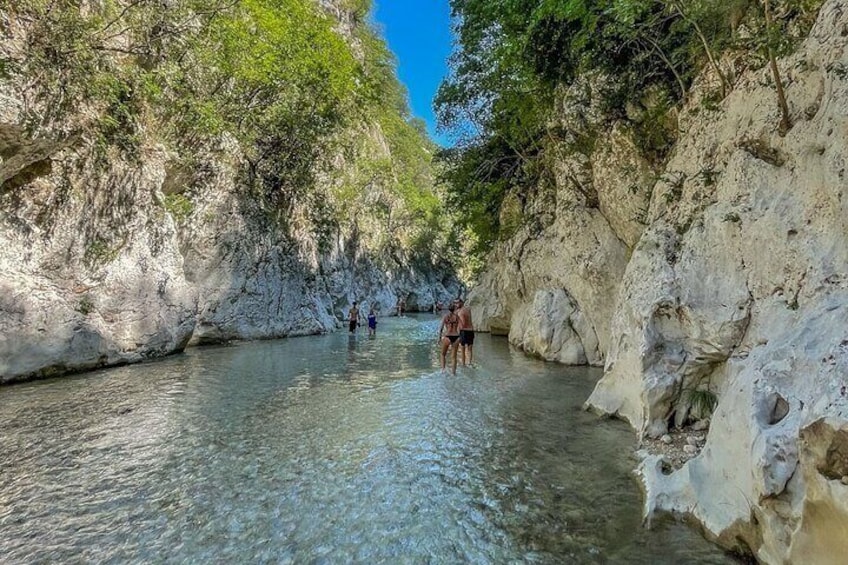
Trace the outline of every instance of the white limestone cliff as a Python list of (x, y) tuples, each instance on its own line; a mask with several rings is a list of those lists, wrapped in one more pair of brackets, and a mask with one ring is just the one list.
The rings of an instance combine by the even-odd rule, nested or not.
[(51, 169), (17, 190), (3, 191), (0, 200), (0, 382), (60, 374), (145, 360), (180, 351), (191, 342), (203, 344), (242, 339), (266, 339), (335, 331), (353, 300), (375, 306), (383, 315), (390, 314), (399, 297), (406, 299), (408, 310), (429, 310), (436, 300), (446, 301), (458, 295), (461, 283), (447, 270), (379, 260), (351, 234), (339, 232), (329, 250), (319, 252), (310, 229), (291, 232), (277, 228), (260, 205), (243, 192), (233, 160), (237, 147), (232, 146), (206, 158), (207, 179), (192, 184), (194, 210), (177, 224), (163, 205), (167, 185), (168, 154), (151, 146), (137, 166), (115, 159), (111, 169), (95, 179), (86, 172), (86, 156), (64, 149), (52, 157)]
[(572, 154), (561, 159), (554, 189), (539, 188), (521, 211), (530, 220), (495, 250), (471, 302), (478, 328), (509, 335), (509, 341), (528, 352), (556, 362), (605, 364), (605, 374), (586, 405), (595, 411), (628, 419), (641, 438), (657, 438), (701, 419), (705, 399), (717, 399), (705, 445), (679, 470), (646, 451), (639, 472), (646, 494), (646, 517), (659, 510), (688, 514), (702, 523), (707, 535), (764, 563), (845, 563), (848, 549), (848, 201), (848, 2), (827, 0), (808, 39), (794, 53), (779, 62), (793, 123), (785, 136), (779, 135), (779, 108), (769, 68), (746, 71), (736, 78), (733, 90), (717, 109), (699, 102), (707, 76), (695, 88), (679, 118), (680, 136), (663, 170), (655, 171), (639, 157), (621, 126), (596, 143), (589, 157)]
[(117, 167), (96, 183), (61, 160), (61, 152), (52, 166), (65, 172), (63, 188), (56, 187), (60, 172), (53, 172), (38, 177), (22, 191), (4, 191), (0, 196), (0, 274), (0, 382), (26, 377), (52, 375), (138, 361), (182, 350), (192, 335), (198, 293), (183, 277), (183, 260), (177, 249), (175, 227), (163, 209), (155, 207), (155, 187), (162, 182), (165, 174), (154, 158), (135, 169)]
[(842, 563), (848, 553), (848, 487), (846, 450), (848, 419), (848, 77), (848, 4), (835, 0), (826, 2), (807, 42), (793, 55), (780, 62), (794, 127), (783, 137), (778, 134), (778, 109), (767, 69), (744, 74), (718, 111), (686, 116), (687, 126), (664, 173), (680, 181), (660, 182), (653, 191), (648, 229), (643, 234), (626, 269), (613, 320), (605, 374), (587, 404), (597, 411), (624, 417), (643, 435), (655, 437), (688, 421), (694, 391), (713, 393), (718, 401), (704, 449), (680, 469), (666, 475), (657, 456), (646, 458), (639, 470), (647, 494), (646, 511), (669, 510), (692, 515), (703, 524), (708, 534), (726, 546), (748, 549), (763, 563)]
[[(490, 257), (490, 265), (470, 295), (469, 302), (475, 317), (475, 326), (484, 331), (508, 334), (510, 341), (528, 352), (549, 360), (570, 364), (602, 365), (608, 345), (610, 326), (620, 283), (629, 259), (630, 247), (643, 227), (641, 216), (647, 207), (651, 171), (623, 129), (616, 128), (596, 155), (590, 159), (577, 154), (558, 161), (553, 187), (541, 187), (523, 213), (534, 220), (522, 226), (513, 237), (498, 245)], [(630, 174), (631, 183), (623, 188), (612, 180)]]

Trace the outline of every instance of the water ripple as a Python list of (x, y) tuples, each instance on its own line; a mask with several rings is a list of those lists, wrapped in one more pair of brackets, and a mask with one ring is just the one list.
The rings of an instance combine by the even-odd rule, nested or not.
[(724, 563), (730, 560), (681, 524), (668, 521), (650, 532), (640, 528), (640, 494), (630, 477), (632, 433), (621, 424), (596, 420), (579, 409), (598, 376), (597, 371), (567, 369), (529, 359), (511, 350), (504, 341), (481, 335), (475, 352), (480, 366), (462, 369), (456, 377), (437, 372), (437, 318), (416, 317), (383, 321), (377, 339), (345, 334), (196, 350), (161, 362), (0, 389), (0, 560), (4, 563), (114, 562), (209, 563), (456, 563)]

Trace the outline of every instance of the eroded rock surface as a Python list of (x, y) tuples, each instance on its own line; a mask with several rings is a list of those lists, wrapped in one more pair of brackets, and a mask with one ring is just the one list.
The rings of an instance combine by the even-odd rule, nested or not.
[[(519, 207), (526, 220), (511, 238), (500, 244), (471, 300), (477, 326), (509, 336), (512, 343), (530, 353), (558, 362), (605, 364), (605, 374), (586, 405), (600, 413), (623, 417), (635, 427), (646, 448), (640, 471), (647, 494), (646, 514), (669, 509), (696, 517), (715, 540), (769, 563), (835, 563), (848, 554), (843, 473), (840, 434), (848, 420), (848, 66), (848, 5), (842, 0), (825, 1), (810, 36), (794, 54), (779, 62), (791, 114), (792, 129), (781, 137), (779, 107), (768, 67), (741, 72), (727, 98), (716, 108), (699, 102), (710, 89), (710, 77), (700, 78), (679, 118), (680, 137), (662, 171), (640, 158), (624, 125), (616, 124), (586, 155), (574, 150), (556, 160), (554, 187), (540, 186), (521, 206), (508, 200), (504, 210)], [(573, 101), (583, 112), (561, 110), (571, 131), (599, 116), (590, 95)], [(685, 443), (692, 425), (711, 416), (706, 442)], [(591, 93), (591, 84), (575, 90)]]
[[(532, 220), (522, 225), (514, 236), (497, 247), (490, 257), (492, 262), (469, 297), (476, 328), (509, 335), (510, 341), (527, 352), (564, 363), (602, 365), (609, 345), (610, 327), (620, 283), (626, 269), (632, 245), (644, 227), (640, 220), (646, 210), (651, 177), (649, 166), (639, 155), (627, 133), (616, 127), (608, 140), (607, 148), (591, 159), (580, 154), (572, 154), (558, 161), (554, 187), (540, 187), (538, 195), (528, 201), (523, 214)], [(625, 176), (631, 181), (625, 188), (614, 180)]]
[(778, 109), (765, 69), (744, 75), (718, 111), (687, 117), (689, 129), (678, 144), (664, 176), (653, 192), (648, 228), (636, 246), (625, 273), (613, 322), (605, 375), (587, 404), (599, 412), (624, 416), (643, 436), (658, 437), (691, 419), (692, 399), (712, 394), (718, 401), (704, 449), (676, 472), (665, 469), (659, 456), (648, 456), (639, 469), (647, 492), (646, 511), (671, 510), (694, 515), (721, 544), (751, 552), (764, 563), (838, 563), (848, 555), (848, 492), (841, 480), (844, 464), (841, 438), (848, 423), (848, 263), (848, 75), (841, 71), (848, 63), (848, 6), (839, 0), (825, 3), (809, 39), (794, 55), (781, 62), (794, 126), (783, 138), (778, 133)]

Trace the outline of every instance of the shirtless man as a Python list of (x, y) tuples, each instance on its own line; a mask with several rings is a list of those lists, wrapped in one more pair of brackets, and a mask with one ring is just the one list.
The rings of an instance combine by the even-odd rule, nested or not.
[(472, 313), (469, 307), (464, 305), (464, 301), (461, 298), (456, 301), (458, 308), (457, 315), (459, 319), (459, 329), (460, 337), (459, 341), (462, 352), (462, 364), (466, 367), (466, 356), (468, 365), (473, 364), (473, 345), (475, 336), (472, 318)]
[(349, 313), (348, 319), (349, 323), (349, 333), (355, 333), (358, 325), (360, 315), (358, 306), (356, 301), (354, 301)]
[(446, 371), (446, 356), (449, 349), (452, 349), (452, 374), (456, 375), (457, 355), (457, 349), (459, 337), (459, 318), (455, 311), (455, 304), (449, 305), (449, 311), (444, 317), (439, 332), (439, 340), (441, 344), (441, 365), (442, 371)]

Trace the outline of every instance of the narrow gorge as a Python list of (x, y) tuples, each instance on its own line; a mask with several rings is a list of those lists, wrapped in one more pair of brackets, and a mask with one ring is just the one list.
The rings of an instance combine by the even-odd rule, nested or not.
[[(434, 106), (451, 146), (439, 146), (411, 111), (394, 56), (375, 25), (369, 0), (0, 0), (0, 384), (32, 381), (159, 359), (199, 346), (335, 333), (356, 301), (387, 317), (401, 300), (411, 312), (427, 312), (467, 294), (475, 325), (500, 365), (486, 373), (495, 388), (457, 384), (485, 373), (477, 367), (446, 386), (424, 373), (432, 398), (416, 389), (439, 322), (390, 321), (393, 360), (404, 372), (389, 379), (404, 416), (420, 403), (441, 414), (452, 401), (481, 422), (459, 439), (425, 416), (427, 430), (461, 451), (451, 462), (477, 458), (492, 464), (495, 488), (485, 484), (467, 513), (476, 526), (502, 511), (495, 500), (534, 473), (487, 450), (512, 432), (528, 443), (526, 429), (498, 410), (502, 393), (545, 403), (548, 390), (583, 391), (585, 374), (594, 375), (581, 403), (605, 435), (606, 418), (625, 420), (636, 433), (635, 475), (644, 496), (643, 527), (673, 516), (695, 522), (706, 538), (736, 557), (768, 564), (844, 564), (848, 558), (848, 6), (847, 0), (517, 0), (450, 0), (455, 49)], [(271, 421), (307, 427), (315, 445), (323, 445), (307, 408), (291, 417), (280, 399), (321, 392), (312, 372), (333, 379), (343, 371), (298, 360), (298, 386), (281, 392), (268, 384), (274, 365), (297, 357), (298, 346), (288, 344), (283, 361), (262, 349), (242, 365), (260, 367), (262, 378), (243, 388), (277, 410), (261, 413)], [(532, 559), (545, 520), (580, 523), (583, 513), (555, 517), (546, 506), (506, 550), (420, 551), (439, 562)], [(551, 526), (568, 551), (542, 556), (590, 563), (627, 562)], [(413, 451), (391, 444), (356, 456), (355, 464), (389, 473)], [(433, 450), (414, 454), (451, 489), (478, 477), (464, 467), (453, 476)], [(316, 475), (341, 462), (342, 448), (303, 464)], [(546, 368), (512, 361), (496, 344), (499, 337)], [(523, 491), (502, 505), (520, 516), (537, 501)], [(347, 377), (358, 393), (380, 380), (357, 367)], [(322, 397), (324, 421), (333, 421), (361, 399), (343, 407)], [(354, 411), (376, 439), (379, 415)], [(346, 362), (359, 361), (363, 346), (351, 335)], [(562, 429), (544, 452), (571, 448)], [(321, 343), (343, 358), (345, 348), (325, 335)], [(560, 505), (567, 495), (545, 491), (545, 504)], [(418, 447), (427, 442), (389, 418)], [(333, 429), (344, 437), (361, 422), (346, 422)], [(460, 429), (467, 424), (446, 411), (443, 420)], [(493, 403), (478, 414), (471, 396)], [(527, 373), (510, 381), (511, 362)], [(293, 434), (284, 449), (305, 449)], [(386, 563), (409, 555), (378, 553)], [(389, 355), (378, 347), (365, 360)], [(575, 381), (561, 389), (558, 374)]]
[(158, 358), (182, 350), (188, 345), (315, 334), (336, 330), (353, 300), (373, 305), (386, 314), (403, 298), (411, 310), (429, 310), (436, 301), (447, 301), (461, 291), (449, 251), (450, 228), (441, 210), (431, 162), (435, 148), (411, 119), (387, 49), (364, 21), (368, 6), (343, 1), (314, 5), (309, 1), (174, 2), (163, 8), (152, 2), (6, 2), (0, 9), (3, 40), (0, 46), (0, 241), (0, 383)]

